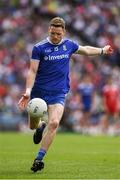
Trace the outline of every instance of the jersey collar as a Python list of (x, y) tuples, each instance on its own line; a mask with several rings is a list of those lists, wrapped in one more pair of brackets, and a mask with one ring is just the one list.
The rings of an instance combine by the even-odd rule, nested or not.
[(55, 44), (51, 42), (49, 37), (47, 37), (48, 42), (53, 45), (59, 45), (63, 43), (64, 39), (63, 39), (57, 44)]

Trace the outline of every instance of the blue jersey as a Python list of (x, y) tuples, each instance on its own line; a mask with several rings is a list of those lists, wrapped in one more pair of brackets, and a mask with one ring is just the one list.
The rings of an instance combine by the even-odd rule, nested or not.
[(83, 103), (85, 109), (90, 109), (92, 104), (92, 98), (94, 91), (94, 87), (92, 83), (87, 84), (85, 83), (81, 83), (78, 88), (78, 90), (80, 94), (82, 99), (82, 103)]
[(78, 44), (68, 39), (64, 39), (58, 44), (57, 45), (53, 44), (49, 41), (49, 38), (46, 38), (46, 39), (38, 43), (33, 47), (32, 56), (32, 60), (37, 60), (41, 61), (39, 63), (38, 69), (35, 80), (34, 84), (34, 88), (53, 92), (53, 91), (57, 92), (61, 92), (66, 93), (69, 91), (69, 63), (71, 55), (78, 50)]

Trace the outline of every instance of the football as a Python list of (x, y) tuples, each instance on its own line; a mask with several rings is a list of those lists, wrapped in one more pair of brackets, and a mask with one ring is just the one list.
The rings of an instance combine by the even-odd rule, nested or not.
[(47, 112), (47, 105), (45, 101), (43, 99), (39, 98), (33, 98), (33, 99), (29, 101), (27, 107), (27, 112), (31, 115), (29, 116), (36, 117), (40, 117), (40, 118), (44, 116)]

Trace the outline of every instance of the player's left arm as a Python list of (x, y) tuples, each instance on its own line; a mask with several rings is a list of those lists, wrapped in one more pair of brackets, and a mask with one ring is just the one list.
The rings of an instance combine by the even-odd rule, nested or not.
[(79, 46), (78, 50), (74, 53), (77, 54), (79, 54), (91, 56), (94, 55), (92, 56), (97, 55), (101, 55), (106, 54), (104, 55), (109, 55), (113, 53), (113, 48), (109, 45), (107, 45), (102, 48), (95, 47), (89, 46)]

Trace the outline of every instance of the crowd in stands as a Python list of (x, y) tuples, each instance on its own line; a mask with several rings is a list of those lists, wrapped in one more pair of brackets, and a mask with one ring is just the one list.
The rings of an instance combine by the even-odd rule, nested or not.
[[(107, 82), (106, 81), (109, 76), (111, 76), (113, 84), (120, 88), (120, 14), (120, 1), (118, 0), (76, 0), (22, 0), (1, 0), (0, 3), (0, 129), (22, 129), (23, 125), (27, 123), (27, 119), (26, 112), (20, 112), (17, 104), (19, 99), (25, 88), (25, 81), (29, 64), (32, 49), (34, 44), (45, 38), (47, 35), (47, 30), (49, 21), (52, 17), (59, 16), (65, 18), (67, 31), (66, 35), (67, 37), (76, 41), (82, 45), (89, 45), (101, 47), (110, 44), (114, 49), (114, 53), (110, 56), (103, 56), (89, 57), (74, 55), (72, 56), (71, 65), (71, 71), (70, 75), (71, 81), (71, 90), (67, 98), (65, 112), (61, 124), (61, 128), (67, 130), (71, 130), (84, 133), (89, 129), (90, 132), (95, 133), (94, 127), (97, 127), (97, 132), (99, 131), (98, 127), (102, 128), (102, 117), (105, 110), (103, 102), (102, 104), (103, 96), (103, 89)], [(90, 106), (88, 109), (84, 109), (84, 102), (82, 99), (82, 92), (80, 87), (86, 84), (94, 87), (90, 94), (91, 100)], [(117, 132), (119, 132), (119, 117), (118, 115), (116, 126)], [(85, 76), (88, 76), (89, 82), (86, 83)], [(117, 111), (120, 111), (119, 107)], [(119, 94), (117, 99), (119, 99)]]

